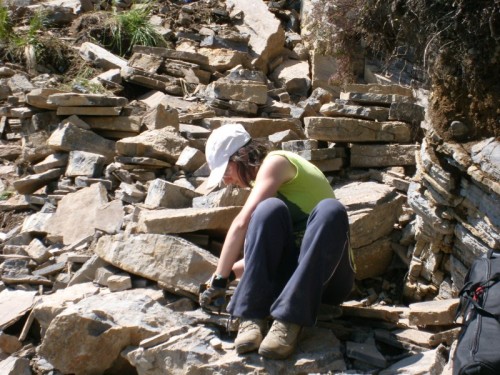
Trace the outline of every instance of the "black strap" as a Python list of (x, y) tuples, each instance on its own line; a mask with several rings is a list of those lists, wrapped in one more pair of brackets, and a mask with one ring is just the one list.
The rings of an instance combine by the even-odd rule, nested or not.
[(495, 314), (490, 312), (486, 310), (478, 304), (478, 302), (469, 296), (466, 296), (466, 297), (469, 301), (473, 305), (475, 309), (479, 314), (493, 318), (499, 322), (500, 322), (500, 314)]
[(486, 281), (474, 283), (470, 282), (466, 283), (462, 289), (459, 294), (460, 298), (460, 302), (457, 308), (455, 316), (455, 322), (459, 316), (463, 315), (470, 302), (474, 307), (477, 312), (484, 316), (487, 316), (495, 319), (500, 322), (500, 314), (495, 314), (488, 311), (483, 308), (474, 298), (474, 296), (478, 288), (488, 289), (489, 288), (496, 283), (500, 281), (500, 272), (497, 272), (488, 279)]

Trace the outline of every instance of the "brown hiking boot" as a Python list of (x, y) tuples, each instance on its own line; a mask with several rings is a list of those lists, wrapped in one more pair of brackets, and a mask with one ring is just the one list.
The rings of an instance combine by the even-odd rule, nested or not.
[(239, 354), (248, 352), (253, 351), (258, 349), (262, 341), (264, 332), (266, 327), (266, 321), (263, 319), (245, 319), (240, 322), (237, 336), (235, 340), (235, 346), (236, 350)]
[(302, 326), (296, 324), (275, 320), (273, 323), (269, 332), (262, 342), (258, 351), (261, 356), (271, 359), (284, 359), (290, 356), (294, 352)]

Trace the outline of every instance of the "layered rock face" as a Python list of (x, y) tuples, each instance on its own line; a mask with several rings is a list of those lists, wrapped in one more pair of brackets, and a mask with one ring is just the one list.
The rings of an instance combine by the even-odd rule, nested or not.
[[(446, 360), (460, 328), (453, 322), (457, 294), (467, 269), (475, 258), (500, 247), (499, 174), (500, 146), (495, 138), (467, 144), (443, 142), (425, 118), (425, 92), (393, 83), (367, 69), (363, 83), (334, 87), (327, 80), (335, 71), (335, 57), (322, 55), (302, 42), (298, 10), (275, 2), (233, 0), (210, 9), (212, 15), (228, 22), (192, 25), (193, 32), (177, 31), (178, 43), (172, 48), (135, 46), (131, 58), (124, 59), (88, 41), (77, 47), (82, 60), (102, 71), (92, 80), (109, 91), (105, 94), (67, 92), (50, 86), (50, 79), (27, 77), (19, 66), (0, 66), (0, 128), (3, 138), (0, 148), (3, 200), (0, 204), (5, 223), (11, 214), (22, 218), (1, 233), (0, 276), (0, 372), (8, 374), (40, 373), (115, 374), (318, 373), (350, 371), (390, 373), (446, 373)], [(241, 123), (253, 137), (269, 140), (274, 147), (298, 153), (323, 171), (348, 212), (357, 274), (357, 289), (342, 306), (343, 316), (330, 306), (322, 306), (316, 327), (305, 329), (296, 354), (286, 361), (267, 361), (254, 354), (242, 357), (235, 354), (233, 340), (237, 323), (224, 313), (209, 315), (197, 305), (198, 287), (213, 274), (226, 230), (247, 199), (249, 190), (222, 186), (208, 192), (204, 183), (209, 173), (204, 153), (205, 142), (212, 130), (229, 123)], [(203, 2), (191, 2), (180, 7), (179, 19), (189, 19)], [(311, 15), (312, 2), (303, 1), (303, 22)], [(382, 349), (388, 344), (397, 354)], [(125, 92), (141, 92), (128, 98)]]

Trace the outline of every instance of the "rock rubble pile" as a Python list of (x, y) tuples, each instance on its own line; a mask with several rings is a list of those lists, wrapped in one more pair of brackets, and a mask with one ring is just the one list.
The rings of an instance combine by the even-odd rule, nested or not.
[[(321, 373), (346, 371), (387, 374), (403, 371), (414, 374), (450, 372), (449, 353), (459, 329), (453, 321), (458, 292), (473, 258), (499, 247), (498, 180), (499, 141), (489, 139), (471, 144), (443, 142), (426, 119), (421, 93), (400, 85), (372, 80), (374, 73), (364, 75), (368, 83), (331, 87), (325, 77), (332, 74), (331, 56), (320, 56), (300, 39), (299, 12), (276, 2), (251, 2), (233, 0), (210, 11), (233, 23), (227, 29), (216, 23), (197, 25), (195, 33), (179, 27), (175, 47), (134, 47), (130, 59), (120, 58), (94, 43), (84, 42), (77, 49), (84, 62), (103, 71), (92, 81), (109, 90), (109, 94), (75, 93), (52, 87), (49, 75), (28, 76), (22, 68), (8, 63), (0, 67), (0, 132), (3, 138), (0, 151), (4, 200), (0, 204), (6, 229), (1, 234), (0, 273), (0, 369), (7, 374), (87, 374), (100, 373), (131, 374), (238, 373)], [(265, 361), (256, 354), (237, 356), (234, 350), (232, 333), (238, 324), (225, 314), (208, 315), (197, 304), (198, 287), (214, 272), (224, 235), (249, 193), (226, 186), (208, 192), (203, 184), (209, 172), (204, 155), (204, 143), (212, 130), (226, 123), (241, 123), (254, 138), (266, 138), (277, 148), (295, 151), (319, 167), (328, 177), (339, 200), (348, 208), (358, 283), (351, 300), (342, 305), (342, 317), (332, 306), (323, 306), (316, 327), (305, 330), (297, 353), (286, 361)], [(178, 16), (185, 25), (202, 2), (182, 6)], [(406, 278), (396, 281), (390, 277), (395, 270)]]

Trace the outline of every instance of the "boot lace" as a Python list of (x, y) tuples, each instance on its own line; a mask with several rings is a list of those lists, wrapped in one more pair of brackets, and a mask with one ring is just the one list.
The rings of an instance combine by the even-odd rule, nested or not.
[(258, 329), (258, 330), (262, 331), (262, 328), (263, 324), (261, 324), (259, 320), (253, 319), (246, 319), (248, 320), (244, 320), (240, 323), (239, 332), (242, 333)]
[(282, 339), (286, 340), (288, 336), (292, 338), (297, 335), (297, 334), (301, 327), (298, 325), (290, 323), (283, 322), (275, 320), (271, 327), (271, 328), (269, 333), (275, 335), (281, 339)]

